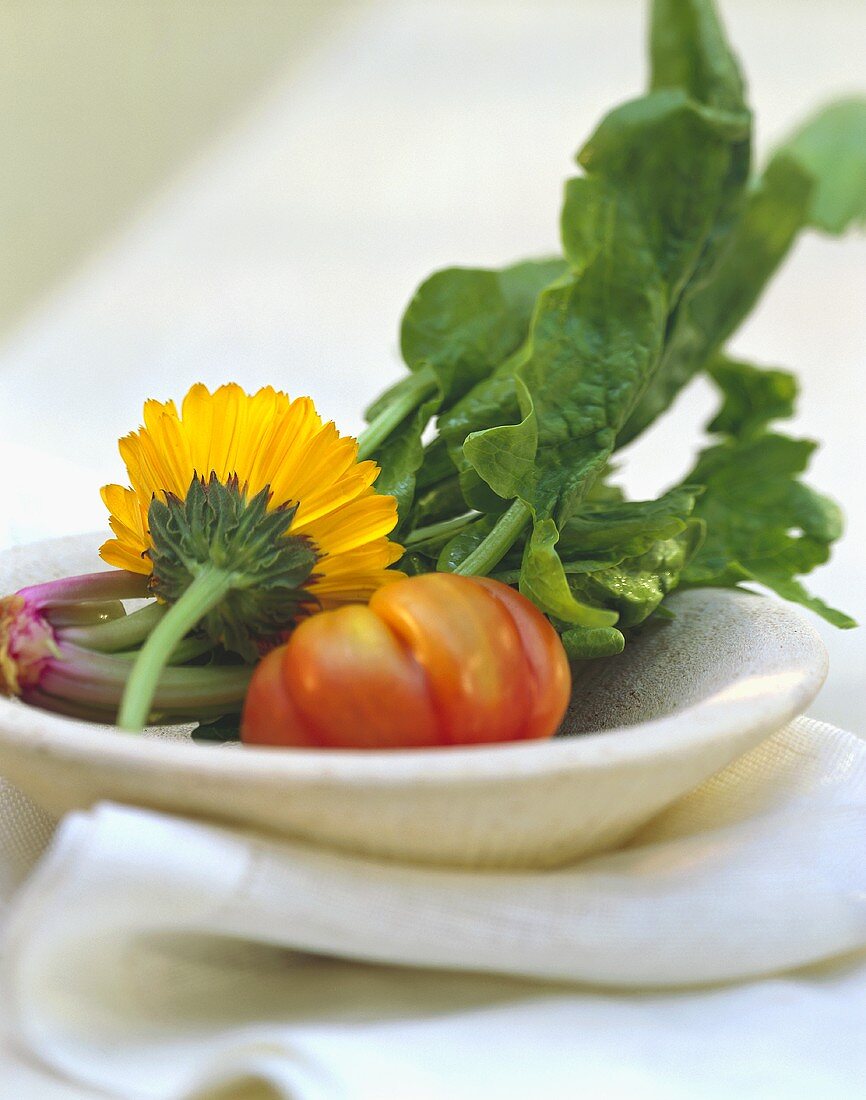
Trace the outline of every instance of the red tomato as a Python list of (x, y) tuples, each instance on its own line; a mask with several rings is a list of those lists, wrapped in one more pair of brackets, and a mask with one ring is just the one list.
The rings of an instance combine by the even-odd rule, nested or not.
[(552, 736), (560, 723), (570, 695), (570, 672), (565, 652), (553, 627), (533, 604), (508, 586), (489, 579), (438, 573), (403, 579), (378, 589), (367, 606), (353, 605), (309, 617), (297, 627), (286, 644), (267, 655), (253, 674), (242, 718), (242, 738), (245, 743), (287, 746), (350, 748), (399, 748), (521, 740)]

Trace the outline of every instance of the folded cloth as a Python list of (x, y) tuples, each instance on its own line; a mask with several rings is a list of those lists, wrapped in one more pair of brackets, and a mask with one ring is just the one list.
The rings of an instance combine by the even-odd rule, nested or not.
[[(5, 978), (12, 1028), (20, 1046), (69, 1077), (121, 1097), (199, 1100), (264, 1096), (309, 1100), (404, 1098), (631, 1097), (860, 1095), (866, 1062), (866, 742), (829, 726), (800, 718), (666, 811), (622, 849), (560, 869), (535, 873), (473, 872), (381, 862), (111, 804), (65, 818), (35, 869), (10, 901), (5, 921)], [(45, 846), (47, 822), (35, 812), (25, 823), (20, 805), (0, 855), (10, 889), (20, 876), (29, 834), (35, 851)], [(712, 988), (809, 966), (810, 972)]]

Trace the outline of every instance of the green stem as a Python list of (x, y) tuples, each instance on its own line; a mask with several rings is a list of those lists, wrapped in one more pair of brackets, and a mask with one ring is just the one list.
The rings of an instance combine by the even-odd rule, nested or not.
[(121, 703), (118, 720), (119, 727), (136, 733), (145, 727), (160, 676), (176, 647), (190, 630), (196, 626), (205, 615), (223, 599), (236, 583), (232, 573), (205, 566), (161, 620), (145, 642), (133, 666)]
[[(110, 725), (115, 723), (117, 704), (100, 704), (96, 701), (84, 702), (63, 695), (57, 696), (41, 690), (27, 693), (26, 702), (41, 709), (69, 717)], [(237, 699), (215, 706), (201, 706), (191, 709), (187, 706), (160, 709), (158, 702), (153, 713), (154, 724), (165, 725), (188, 724), (217, 719), (230, 714), (239, 714), (242, 710), (244, 695), (239, 695)]]
[[(176, 646), (168, 663), (171, 666), (183, 665), (192, 660), (205, 654), (214, 648), (213, 643), (207, 638), (186, 637)], [(137, 660), (140, 649), (134, 648), (127, 651), (114, 651), (113, 656), (119, 660), (131, 662)]]
[(411, 549), (421, 544), (435, 539), (446, 538), (458, 533), (462, 530), (471, 522), (478, 518), (480, 513), (472, 512), (447, 520), (417, 528), (401, 540), (406, 549)]
[(69, 627), (93, 626), (125, 617), (126, 613), (123, 603), (119, 600), (99, 602), (95, 601), (54, 603), (42, 612), (55, 629), (61, 629)]
[[(65, 641), (60, 643), (60, 654), (44, 670), (40, 680), (40, 689), (56, 697), (110, 709), (116, 713), (129, 680), (131, 664), (122, 654), (103, 654), (77, 647)], [(202, 707), (220, 707), (243, 700), (253, 669), (248, 665), (207, 665), (188, 667), (164, 667), (152, 699), (153, 709), (161, 712), (180, 709), (186, 712)], [(186, 639), (173, 649), (172, 660), (196, 639)], [(140, 651), (132, 656), (137, 660)]]
[[(196, 668), (165, 668), (152, 698), (147, 701), (154, 711), (165, 712), (174, 711), (193, 712), (205, 707), (221, 708), (243, 700), (253, 671), (252, 666), (215, 666)], [(79, 670), (68, 669), (60, 661), (44, 674), (40, 682), (40, 689), (58, 698), (95, 706), (117, 712), (128, 678), (130, 666), (128, 662), (117, 661), (127, 679), (119, 680), (111, 674), (103, 675), (98, 669), (87, 676)]]
[(485, 576), (499, 563), (529, 523), (531, 516), (528, 508), (521, 500), (515, 500), (506, 512), (502, 514), (494, 527), (480, 544), (452, 571), (456, 574)]
[(116, 600), (148, 597), (149, 576), (118, 569), (111, 570), (60, 579), (24, 588), (19, 592), (36, 606), (42, 608), (72, 602)]
[(79, 646), (101, 652), (111, 653), (132, 649), (140, 645), (148, 636), (165, 615), (168, 609), (166, 605), (154, 602), (122, 618), (94, 625), (67, 629), (63, 631), (63, 638)]
[(414, 374), (414, 382), (390, 405), (386, 407), (358, 437), (358, 460), (364, 460), (370, 458), (400, 423), (434, 393), (437, 387), (437, 381), (433, 371), (428, 368)]

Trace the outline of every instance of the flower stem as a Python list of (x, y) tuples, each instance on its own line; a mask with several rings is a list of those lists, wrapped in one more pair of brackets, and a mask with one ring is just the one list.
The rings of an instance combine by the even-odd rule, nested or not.
[(430, 396), (434, 393), (437, 387), (437, 379), (430, 369), (423, 369), (414, 375), (412, 385), (408, 386), (401, 396), (383, 410), (358, 437), (358, 461), (370, 458), (398, 425)]
[[(23, 698), (27, 704), (65, 716), (108, 725), (114, 725), (116, 714), (116, 704), (101, 704), (95, 701), (84, 702), (61, 695), (56, 695), (37, 689), (26, 693)], [(154, 724), (165, 725), (188, 724), (217, 719), (227, 715), (241, 713), (244, 698), (241, 693), (235, 700), (211, 706), (200, 705), (193, 708), (186, 706), (161, 708), (156, 704), (152, 716)]]
[(126, 613), (123, 603), (119, 600), (110, 601), (63, 602), (53, 603), (42, 612), (55, 630), (70, 627), (92, 626), (125, 617)]
[(446, 538), (458, 533), (479, 516), (478, 512), (470, 512), (452, 519), (416, 528), (401, 540), (406, 550), (411, 549), (423, 543), (436, 539)]
[(166, 605), (154, 602), (122, 618), (93, 625), (63, 629), (63, 638), (82, 647), (105, 653), (116, 652), (135, 648), (143, 642), (165, 615), (168, 609)]
[[(214, 649), (213, 643), (207, 638), (186, 637), (175, 648), (168, 663), (169, 666), (182, 665)], [(116, 651), (111, 656), (131, 663), (137, 659), (140, 649), (134, 648), (127, 651)]]
[(222, 600), (235, 584), (233, 573), (212, 567), (204, 567), (148, 637), (134, 664), (121, 701), (118, 724), (122, 728), (136, 733), (145, 727), (160, 676), (176, 647), (190, 630), (195, 627), (206, 614)]
[(456, 574), (485, 576), (494, 568), (505, 555), (531, 520), (529, 508), (518, 499), (502, 514), (494, 527), (480, 544), (452, 571)]
[(64, 578), (24, 588), (18, 593), (34, 606), (41, 608), (72, 602), (118, 600), (148, 597), (149, 576), (118, 569)]
[[(60, 699), (100, 707), (116, 713), (130, 676), (130, 662), (119, 656), (98, 654), (68, 646), (62, 646), (62, 659), (54, 661), (45, 671), (40, 681), (40, 689)], [(232, 666), (166, 667), (162, 670), (155, 692), (149, 702), (154, 710), (164, 713), (181, 710), (185, 713), (204, 707), (224, 707), (243, 700), (253, 669), (247, 665)]]

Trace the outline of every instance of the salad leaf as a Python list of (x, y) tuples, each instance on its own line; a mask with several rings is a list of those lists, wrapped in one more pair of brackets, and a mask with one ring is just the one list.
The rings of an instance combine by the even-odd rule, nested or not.
[(866, 221), (866, 98), (852, 97), (826, 106), (789, 138), (778, 154), (792, 159), (814, 183), (806, 219), (809, 225), (832, 235), (840, 235), (851, 226)]
[(628, 558), (617, 565), (568, 577), (573, 592), (588, 602), (601, 604), (618, 612), (620, 629), (635, 626), (646, 620), (656, 609), (668, 593), (678, 586), (683, 572), (704, 536), (705, 526), (696, 520), (687, 524), (682, 532), (670, 538), (655, 542), (643, 554)]
[(723, 407), (707, 428), (726, 437), (703, 451), (686, 481), (704, 487), (693, 513), (706, 524), (706, 540), (683, 575), (683, 584), (730, 587), (748, 581), (759, 583), (787, 599), (810, 608), (836, 626), (846, 628), (855, 625), (851, 618), (808, 593), (796, 578), (828, 560), (832, 543), (843, 533), (842, 513), (835, 502), (798, 480), (818, 444), (765, 430), (770, 421), (793, 415), (797, 384), (788, 372), (761, 369), (742, 362), (721, 359), (711, 371), (724, 396)]
[[(479, 475), (499, 496), (518, 499), (532, 517), (533, 531), (526, 544), (520, 587), (550, 614), (589, 627), (585, 605), (563, 599), (567, 588), (555, 549), (559, 527), (581, 503), (601, 470), (606, 468), (619, 432), (659, 365), (669, 324), (682, 291), (699, 266), (719, 223), (731, 205), (730, 188), (740, 188), (742, 150), (750, 135), (747, 111), (728, 112), (693, 101), (682, 89), (659, 89), (614, 111), (605, 119), (577, 158), (589, 175), (569, 182), (562, 220), (563, 245), (574, 272), (540, 294), (528, 344), (515, 371), (523, 420), (517, 425), (497, 426), (468, 435), (462, 453)], [(460, 568), (477, 564), (480, 547)]]
[(651, 13), (650, 48), (652, 67), (651, 88), (670, 87), (683, 88), (697, 101), (729, 111), (740, 110), (744, 99), (744, 83), (739, 67), (726, 42), (724, 32), (713, 5), (699, 0), (655, 0)]
[(399, 522), (393, 536), (398, 538), (409, 520), (416, 489), (416, 473), (422, 464), (424, 456), (422, 436), (427, 424), (439, 405), (439, 397), (434, 395), (421, 403), (386, 440), (377, 453), (376, 458), (381, 470), (375, 483), (377, 492), (394, 496), (397, 502)]
[(616, 628), (588, 628), (572, 627), (561, 633), (561, 640), (570, 661), (584, 660), (617, 655), (624, 650), (626, 641), (624, 634)]
[(793, 415), (798, 391), (797, 381), (791, 373), (783, 370), (759, 368), (747, 363), (720, 356), (708, 368), (708, 373), (720, 390), (724, 399), (719, 411), (707, 427), (708, 432), (732, 435), (739, 439), (750, 439), (763, 431), (767, 424), (774, 420), (787, 418)]
[(698, 287), (677, 317), (662, 366), (619, 437), (619, 447), (631, 441), (668, 408), (679, 391), (715, 357), (721, 347), (751, 311), (803, 228), (811, 227), (837, 235), (866, 218), (866, 99), (848, 99), (827, 107), (812, 118), (775, 152), (758, 183), (753, 187), (739, 221), (732, 226), (726, 249), (704, 284)]
[(658, 542), (673, 538), (685, 530), (700, 490), (687, 486), (675, 488), (654, 501), (626, 501), (584, 506), (564, 527), (559, 546), (567, 572), (582, 572), (577, 563), (582, 560), (589, 560), (600, 565), (620, 563), (627, 558), (640, 556), (648, 551)]
[[(663, 597), (678, 585), (760, 583), (846, 627), (851, 620), (808, 594), (797, 578), (825, 560), (842, 527), (837, 506), (799, 480), (815, 445), (771, 431), (773, 421), (792, 415), (797, 383), (787, 371), (762, 369), (724, 355), (725, 343), (758, 300), (801, 231), (809, 227), (834, 235), (866, 219), (866, 99), (849, 98), (819, 112), (777, 149), (758, 178), (751, 178), (751, 120), (743, 78), (711, 0), (654, 0), (650, 28), (650, 79), (648, 93), (609, 112), (576, 157), (583, 174), (567, 182), (560, 224), (563, 257), (494, 269), (448, 268), (422, 283), (404, 316), (400, 345), (410, 373), (373, 405), (360, 448), (383, 465), (378, 485), (398, 497), (404, 569), (491, 573), (517, 586), (554, 620), (572, 657), (619, 653), (630, 631), (651, 616), (664, 617)], [(700, 371), (714, 379), (723, 400), (708, 428), (715, 436), (682, 484), (654, 501), (629, 502), (610, 481), (612, 455), (653, 423)], [(422, 447), (422, 436), (435, 416), (437, 434)]]
[[(377, 489), (396, 496), (402, 527), (407, 523), (414, 497), (416, 475), (424, 460), (422, 435), (432, 415), (445, 408), (506, 359), (525, 338), (537, 291), (564, 271), (565, 263), (557, 258), (517, 263), (500, 271), (476, 268), (448, 268), (435, 273), (421, 284), (405, 312), (401, 328), (401, 350), (411, 375), (397, 383), (367, 409), (368, 420), (387, 424), (388, 430), (381, 442), (371, 425), (373, 446), (369, 448), (382, 469)], [(360, 437), (362, 451), (372, 438)]]
[(799, 480), (816, 446), (813, 441), (792, 439), (784, 435), (768, 433), (748, 440), (728, 439), (703, 451), (687, 480), (706, 489), (694, 508), (696, 517), (704, 521), (707, 533), (704, 544), (684, 573), (683, 582), (691, 586), (733, 586), (746, 581), (755, 582), (818, 613), (829, 622), (842, 628), (855, 625), (850, 617), (810, 595), (795, 578), (828, 561), (831, 544), (842, 534), (842, 515), (837, 505)]

